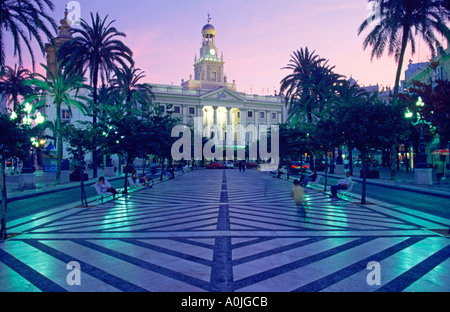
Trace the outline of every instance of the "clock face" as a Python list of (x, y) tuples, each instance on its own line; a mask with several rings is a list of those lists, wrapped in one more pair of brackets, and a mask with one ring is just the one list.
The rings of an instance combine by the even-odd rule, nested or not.
[(211, 55), (215, 55), (215, 50), (214, 49), (210, 49), (210, 53)]

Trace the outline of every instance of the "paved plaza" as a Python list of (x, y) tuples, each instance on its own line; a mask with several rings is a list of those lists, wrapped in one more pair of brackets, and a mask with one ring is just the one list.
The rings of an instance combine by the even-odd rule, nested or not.
[[(356, 291), (360, 292), (389, 291), (450, 291), (450, 239), (435, 231), (448, 229), (450, 220), (375, 201), (363, 206), (356, 199), (336, 200), (319, 190), (307, 189), (307, 217), (301, 217), (291, 198), (291, 181), (272, 178), (268, 174), (253, 170), (242, 171), (234, 170), (196, 170), (119, 199), (88, 208), (50, 207), (47, 211), (9, 222), (9, 232), (18, 235), (0, 244), (0, 291), (96, 291), (215, 292), (227, 292)], [(69, 285), (68, 276), (71, 272), (70, 262), (78, 262), (81, 274), (80, 285)], [(379, 263), (380, 285), (367, 282), (373, 272), (368, 263)]]

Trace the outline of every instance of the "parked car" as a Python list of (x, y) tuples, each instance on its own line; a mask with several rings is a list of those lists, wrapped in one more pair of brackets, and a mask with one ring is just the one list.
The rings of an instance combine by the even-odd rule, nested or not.
[(225, 167), (228, 169), (233, 169), (234, 167), (233, 162), (232, 161), (228, 161), (225, 163)]
[(255, 168), (257, 168), (259, 164), (255, 162), (247, 162), (246, 164), (246, 168), (250, 169)]
[(208, 164), (205, 167), (208, 169), (224, 169), (225, 167), (225, 165), (223, 163), (219, 162), (212, 162)]
[(309, 164), (307, 163), (303, 163), (299, 161), (292, 161), (290, 162), (289, 162), (287, 167), (290, 173), (295, 174), (297, 174), (303, 172), (303, 173), (306, 172), (307, 169), (309, 169)]

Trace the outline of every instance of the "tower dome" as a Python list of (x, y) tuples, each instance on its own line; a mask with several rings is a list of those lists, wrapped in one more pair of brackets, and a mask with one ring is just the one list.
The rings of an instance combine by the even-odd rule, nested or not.
[(208, 22), (202, 29), (202, 36), (209, 39), (215, 37), (216, 33), (215, 27), (211, 24), (210, 25), (211, 18), (209, 14), (208, 15)]

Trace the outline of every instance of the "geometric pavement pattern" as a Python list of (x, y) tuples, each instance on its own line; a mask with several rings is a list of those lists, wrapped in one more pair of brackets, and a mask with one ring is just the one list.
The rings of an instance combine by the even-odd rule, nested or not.
[[(291, 197), (291, 181), (271, 178), (269, 174), (251, 170), (242, 171), (234, 170), (196, 170), (155, 186), (91, 208), (51, 207), (47, 211), (8, 223), (9, 232), (20, 234), (0, 244), (0, 291), (99, 291), (212, 292), (371, 291), (450, 291), (450, 240), (429, 229), (448, 229), (449, 220), (379, 202), (361, 205), (354, 200), (331, 199), (321, 191), (308, 188), (306, 192), (306, 217), (300, 216)], [(70, 261), (78, 261), (81, 271), (81, 285), (69, 286), (66, 279), (69, 271), (67, 265)], [(368, 264), (373, 261), (379, 262), (381, 270), (381, 285), (367, 284)]]

